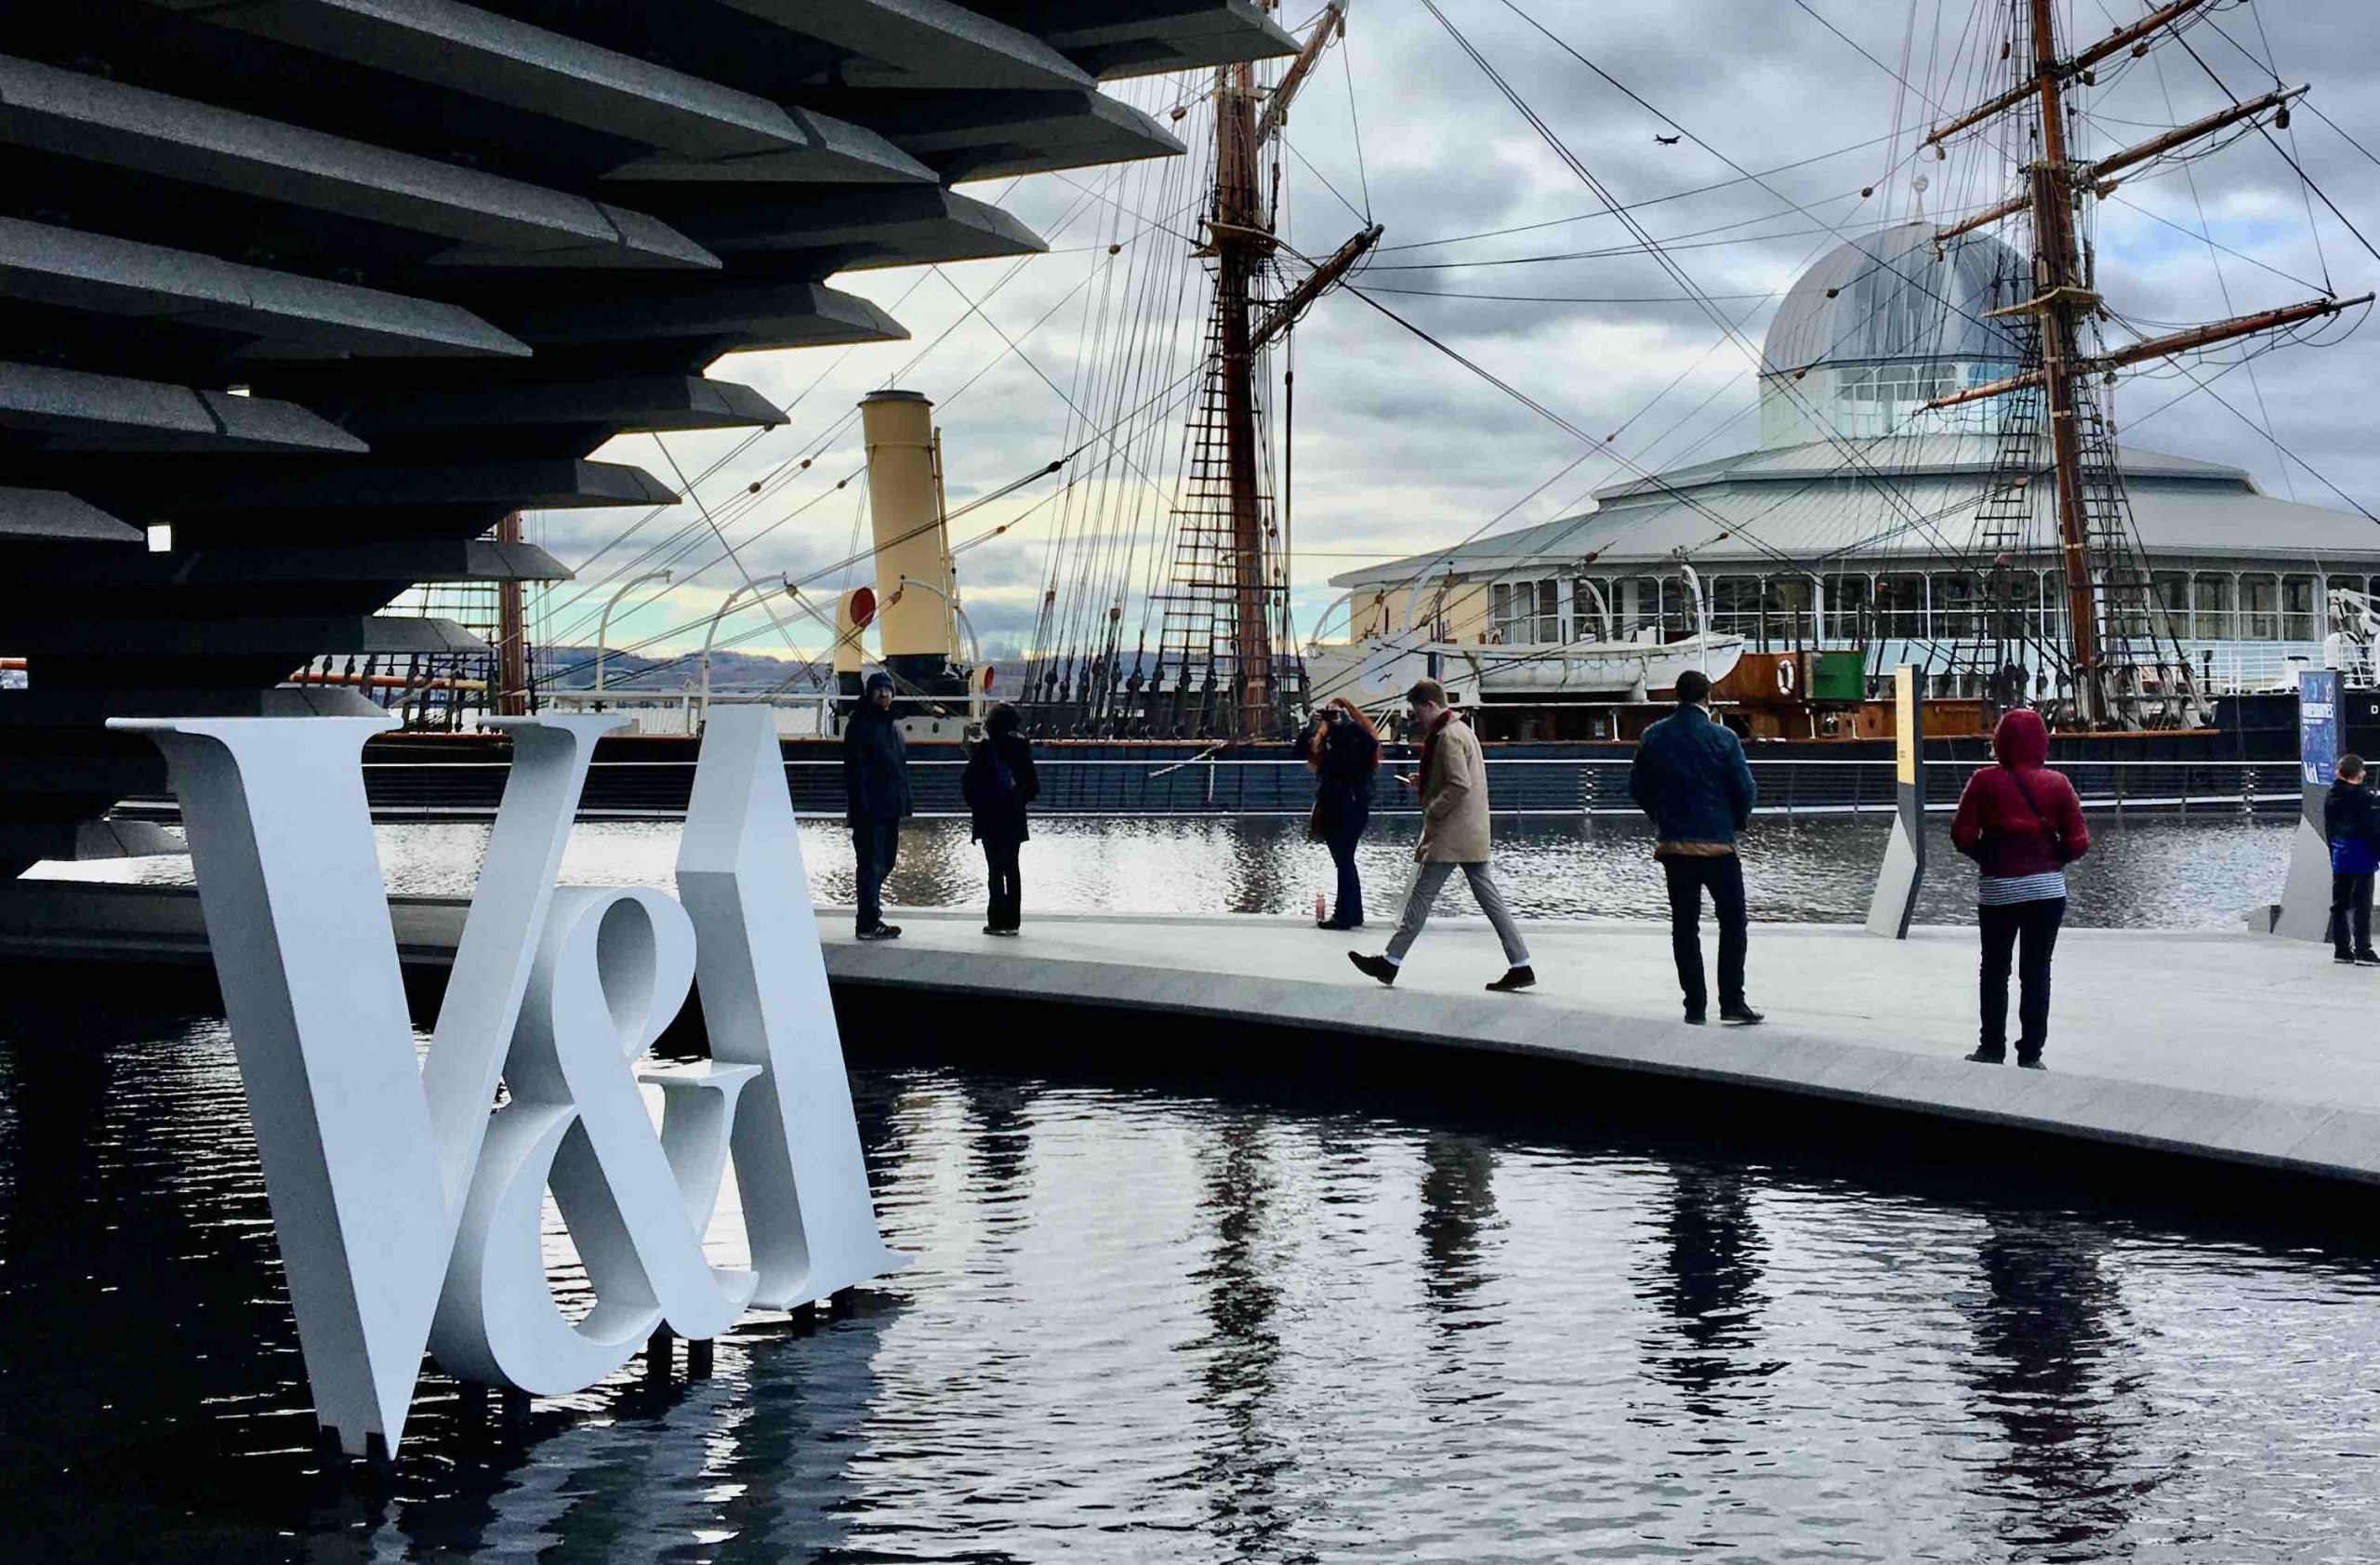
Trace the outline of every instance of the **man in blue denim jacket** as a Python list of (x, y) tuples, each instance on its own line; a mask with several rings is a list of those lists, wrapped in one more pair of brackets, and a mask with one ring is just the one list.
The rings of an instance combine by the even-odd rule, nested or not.
[(1708, 889), (1720, 927), (1719, 979), (1721, 1019), (1732, 1025), (1755, 1025), (1764, 1018), (1744, 999), (1749, 920), (1736, 836), (1752, 813), (1757, 791), (1739, 738), (1709, 714), (1710, 680), (1699, 670), (1686, 670), (1676, 681), (1677, 710), (1645, 731), (1630, 773), (1630, 796), (1654, 822), (1670, 899), (1673, 949), (1689, 1025), (1706, 1023), (1707, 994), (1698, 927), (1703, 890)]

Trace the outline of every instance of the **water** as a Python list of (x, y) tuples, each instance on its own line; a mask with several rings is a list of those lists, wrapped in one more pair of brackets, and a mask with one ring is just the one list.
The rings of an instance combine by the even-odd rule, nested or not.
[(382, 1487), (315, 1477), (296, 1347), (234, 1068), (219, 1020), (109, 1013), (20, 1013), (0, 1025), (0, 1512), (16, 1559), (177, 1560), (1636, 1560), (1716, 1549), (1764, 1560), (2369, 1559), (2380, 1544), (2380, 1259), (2293, 1240), (2040, 1203), (1995, 1179), (1972, 1187), (1518, 1117), (1479, 1120), (1401, 1103), (874, 1063), (854, 1072), (863, 1132), (887, 1237), (920, 1260), (813, 1331), (754, 1322), (721, 1345), (712, 1379), (649, 1386), (634, 1372), (506, 1431), (469, 1425), (432, 1375), (397, 1471)]
[[(1027, 911), (1310, 912), (1314, 894), (1333, 888), (1331, 862), (1297, 819), (1155, 817), (1037, 820), (1023, 860)], [(2070, 924), (2122, 927), (2237, 927), (2246, 908), (2280, 899), (2294, 817), (2250, 816), (2232, 810), (2187, 816), (2093, 814), (2093, 851), (2070, 871)], [(1640, 821), (1500, 821), (1494, 836), (1495, 873), (1511, 905), (1526, 919), (1665, 917), (1666, 900), (1647, 827)], [(1884, 817), (1757, 818), (1742, 842), (1754, 920), (1855, 922), (1863, 920), (1888, 828)], [(985, 888), (983, 862), (963, 820), (912, 821), (885, 895), (898, 907), (980, 907)], [(385, 873), (393, 893), (469, 895), (487, 834), (485, 824), (390, 824), (377, 828)], [(564, 865), (563, 878), (579, 882), (670, 884), (680, 832), (676, 822), (582, 822)], [(1372, 916), (1392, 918), (1402, 895), (1419, 822), (1409, 817), (1380, 817), (1363, 844), (1361, 867)], [(1929, 820), (1929, 878), (1918, 916), (1921, 922), (1971, 922), (1974, 868), (1950, 849), (1945, 819)], [(846, 907), (855, 898), (850, 837), (830, 822), (803, 821), (800, 834), (815, 895)], [(189, 880), (188, 859), (159, 858), (70, 867), (74, 875), (166, 882)]]
[[(230, 1043), (218, 1017), (31, 1005), (20, 993), (0, 1028), (0, 1513), (20, 1558), (112, 1560), (971, 1560), (1646, 1559), (1717, 1548), (1759, 1560), (2368, 1559), (2380, 1550), (2380, 1253), (2057, 1203), (2006, 1187), (1749, 1153), (1730, 1146), (1340, 1092), (1328, 1102), (1222, 1080), (1129, 1082), (858, 1059), (853, 1086), (887, 1238), (921, 1259), (814, 1330), (757, 1320), (722, 1342), (709, 1380), (650, 1384), (637, 1371), (506, 1428), (462, 1417), (449, 1383), (428, 1376), (398, 1471), (380, 1487), (319, 1474), (297, 1346)], [(1030, 908), (1292, 912), (1328, 882), (1328, 858), (1291, 820), (1047, 822), (1025, 851)], [(2290, 822), (2099, 816), (2073, 889), (2078, 923), (2216, 925), (2279, 892)], [(1500, 830), (1499, 878), (1529, 918), (1646, 916), (1661, 895), (1643, 830), (1605, 821)], [(1744, 843), (1759, 918), (1844, 921), (1863, 914), (1881, 821), (1760, 822)], [(393, 891), (468, 893), (486, 829), (464, 824), (379, 829)], [(918, 823), (890, 893), (906, 905), (973, 905), (982, 873), (961, 822)], [(674, 825), (587, 824), (574, 841), (566, 879), (667, 882), (677, 848)], [(1365, 851), (1376, 911), (1402, 883), (1412, 825), (1383, 820)], [(828, 824), (803, 826), (815, 893), (851, 897), (849, 841)], [(1965, 918), (1972, 874), (1939, 840), (1924, 917)], [(120, 879), (187, 879), (186, 860), (79, 867)], [(558, 1234), (557, 1293), (581, 1283)]]

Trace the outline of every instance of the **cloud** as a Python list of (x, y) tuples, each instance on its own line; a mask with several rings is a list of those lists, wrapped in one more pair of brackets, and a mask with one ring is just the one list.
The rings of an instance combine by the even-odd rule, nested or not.
[[(1989, 90), (2001, 65), (1955, 0), (1897, 8), (1811, 0), (1884, 70), (1787, 0), (1527, 0), (1521, 8), (1627, 88), (1623, 93), (1501, 4), (1440, 7), (1670, 259), (1653, 259), (1421, 7), (1363, 6), (1293, 112), (1281, 199), (1289, 245), (1324, 255), (1371, 213), (1387, 233), (1358, 282), (1382, 306), (1577, 426), (1648, 465), (1710, 457), (1754, 444), (1752, 360), (1778, 291), (1833, 245), (1886, 222), (1978, 206), (2012, 191), (2005, 160), (1965, 147), (1946, 162), (1914, 156), (1919, 127)], [(1180, 474), (1180, 404), (1202, 338), (1200, 273), (1187, 254), (1203, 172), (1177, 159), (972, 186), (1046, 236), (1050, 255), (835, 279), (896, 314), (907, 342), (732, 357), (713, 369), (792, 407), (791, 424), (769, 435), (671, 436), (668, 450), (703, 498), (640, 523), (636, 511), (544, 513), (535, 535), (585, 575), (549, 596), (551, 639), (584, 641), (620, 566), (676, 565), (680, 583), (647, 608), (629, 598), (614, 639), (698, 646), (706, 617), (741, 579), (712, 528), (724, 528), (753, 575), (791, 572), (823, 603), (869, 569), (844, 564), (868, 541), (854, 403), (888, 381), (934, 396), (953, 506), (1022, 478), (1140, 406), (1165, 405), (1174, 418), (1127, 419), (1133, 440), (1078, 457), (1072, 490), (1044, 479), (954, 524), (962, 540), (1012, 525), (961, 555), (961, 578), (979, 633), (1005, 651), (1029, 634), (1050, 586), (1146, 589)], [(1531, 501), (1522, 497), (1580, 455), (1580, 441), (1355, 297), (1342, 292), (1313, 309), (1294, 336), (1294, 603), (1306, 623), (1331, 595), (1325, 578), (1360, 564), (1557, 515), (1628, 466), (1593, 456)], [(2127, 182), (2100, 208), (2092, 234), (2099, 285), (2121, 318), (2109, 337), (2373, 286), (2380, 265), (2300, 184), (2260, 135), (2211, 158)], [(2272, 492), (2343, 506), (2305, 467), (2286, 466), (2264, 430), (2365, 505), (2380, 502), (2380, 453), (2366, 415), (2380, 337), (2268, 355), (2198, 391), (2172, 378), (2122, 388), (2114, 405), (2127, 442), (2238, 462)], [(2310, 103), (2380, 150), (2380, 8), (2354, 0), (2219, 13), (2189, 40), (2241, 97), (2271, 84), (2231, 40), (2261, 54), (2265, 33), (2283, 78), (2316, 82)], [(2228, 100), (2188, 53), (2172, 46), (2106, 74), (2080, 148), (2096, 156)], [(2308, 110), (2280, 141), (2377, 243), (2379, 169)], [(1114, 89), (1160, 116), (1203, 86), (1160, 77)], [(602, 454), (675, 479), (654, 442), (639, 436)], [(2082, 7), (2094, 32), (2136, 6)], [(1712, 296), (1720, 319), (1693, 302), (1673, 272)]]

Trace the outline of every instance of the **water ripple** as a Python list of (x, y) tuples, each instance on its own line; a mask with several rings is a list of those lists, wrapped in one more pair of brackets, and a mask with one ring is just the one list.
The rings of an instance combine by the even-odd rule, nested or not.
[(382, 1490), (315, 1477), (297, 1348), (229, 1045), (218, 1019), (48, 1015), (0, 1037), (0, 1316), (17, 1350), (0, 1360), (0, 1494), (23, 1558), (945, 1560), (1662, 1559), (1718, 1549), (1762, 1560), (2370, 1558), (2380, 1530), (2380, 1275), (2364, 1257), (2068, 1212), (1876, 1188), (1829, 1169), (1734, 1161), (1706, 1147), (1579, 1138), (912, 1066), (855, 1076), (865, 1141), (888, 1236), (920, 1260), (814, 1329), (755, 1320), (721, 1344), (710, 1380), (649, 1384), (638, 1371), (508, 1426), (477, 1423), (432, 1373), (399, 1468)]

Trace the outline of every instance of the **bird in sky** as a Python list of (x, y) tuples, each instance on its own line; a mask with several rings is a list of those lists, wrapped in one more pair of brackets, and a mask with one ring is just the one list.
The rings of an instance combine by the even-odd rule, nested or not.
[(1682, 135), (1663, 136), (1657, 134), (1654, 138), (1658, 144), (1666, 145), (1677, 145), (1682, 139)]

